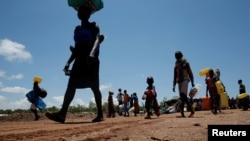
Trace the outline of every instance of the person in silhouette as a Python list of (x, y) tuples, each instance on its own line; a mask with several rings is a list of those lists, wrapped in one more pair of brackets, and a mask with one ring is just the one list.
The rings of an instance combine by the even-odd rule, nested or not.
[(208, 75), (205, 80), (206, 86), (206, 96), (208, 96), (208, 92), (209, 93), (211, 101), (211, 110), (213, 114), (217, 114), (217, 110), (220, 110), (220, 96), (217, 91), (217, 88), (215, 83), (219, 80), (218, 76), (216, 75), (215, 74), (213, 69), (210, 69), (208, 73)]
[(189, 117), (193, 117), (194, 115), (194, 111), (192, 106), (189, 101), (187, 97), (188, 85), (191, 80), (191, 82), (192, 87), (196, 86), (194, 84), (194, 78), (191, 67), (190, 68), (190, 63), (184, 58), (182, 52), (180, 51), (176, 51), (175, 54), (176, 61), (175, 62), (174, 72), (173, 87), (173, 92), (175, 92), (175, 87), (177, 83), (178, 85), (179, 94), (181, 101), (180, 109), (181, 115), (181, 117), (185, 117), (184, 112), (184, 107), (185, 103), (186, 103), (188, 107), (186, 108), (190, 109), (191, 113), (189, 116)]
[(57, 122), (64, 123), (69, 106), (73, 99), (75, 95), (76, 89), (90, 88), (94, 94), (96, 106), (97, 106), (97, 116), (91, 122), (98, 122), (103, 121), (102, 99), (102, 95), (99, 86), (99, 66), (100, 62), (98, 57), (99, 55), (99, 45), (101, 40), (100, 37), (100, 30), (98, 26), (97, 26), (95, 22), (88, 22), (91, 15), (91, 9), (86, 6), (80, 6), (78, 12), (78, 17), (81, 21), (81, 25), (77, 26), (74, 31), (74, 35), (75, 47), (70, 58), (65, 67), (66, 69), (69, 68), (71, 62), (74, 61), (71, 71), (70, 71), (68, 83), (63, 102), (62, 107), (59, 112), (54, 113), (46, 112), (46, 116), (50, 119)]
[[(249, 107), (249, 95), (247, 95), (247, 96), (241, 99), (239, 99), (239, 103), (242, 107), (243, 111), (247, 111)], [(238, 80), (239, 88), (239, 94), (247, 93), (246, 92), (246, 88), (242, 81), (242, 79), (240, 79)]]
[(156, 89), (154, 85), (154, 80), (152, 76), (148, 76), (146, 81), (148, 85), (145, 91), (144, 92), (144, 96), (145, 94), (146, 98), (143, 97), (144, 100), (145, 98), (145, 106), (147, 114), (145, 118), (146, 119), (151, 119), (151, 115), (152, 115), (151, 109), (153, 109), (155, 113), (158, 116), (156, 117), (160, 116), (160, 113), (159, 108), (160, 110), (157, 100), (157, 94)]

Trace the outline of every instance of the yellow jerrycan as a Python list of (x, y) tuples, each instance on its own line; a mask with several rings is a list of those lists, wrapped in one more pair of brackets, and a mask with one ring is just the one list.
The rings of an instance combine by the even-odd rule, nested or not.
[(237, 96), (238, 99), (242, 99), (248, 96), (248, 94), (246, 93), (242, 93)]
[(220, 94), (220, 107), (223, 109), (228, 109), (229, 105), (228, 100), (228, 96), (227, 92), (224, 92)]
[(215, 84), (217, 89), (218, 94), (223, 94), (225, 90), (224, 91), (224, 87), (222, 81), (218, 80), (218, 82), (217, 80)]
[(208, 73), (211, 68), (209, 67), (205, 68), (201, 70), (200, 70), (199, 74), (200, 76), (204, 76)]

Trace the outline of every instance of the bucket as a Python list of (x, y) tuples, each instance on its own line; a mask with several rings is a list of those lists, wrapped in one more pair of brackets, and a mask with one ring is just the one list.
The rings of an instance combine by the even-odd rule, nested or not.
[(39, 76), (35, 76), (33, 79), (34, 83), (35, 82), (41, 83), (42, 82), (42, 78)]
[(102, 9), (103, 7), (103, 1), (101, 0), (68, 0), (68, 5), (72, 7), (77, 10), (78, 10), (79, 7), (83, 5), (87, 6), (91, 8), (92, 12), (93, 13)]
[(200, 70), (199, 74), (200, 76), (204, 76), (208, 73), (211, 68), (209, 67), (205, 68), (201, 70)]

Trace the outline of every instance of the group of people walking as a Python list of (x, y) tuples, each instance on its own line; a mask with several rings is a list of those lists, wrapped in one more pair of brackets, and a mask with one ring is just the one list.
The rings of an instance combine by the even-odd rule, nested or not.
[[(181, 117), (185, 117), (184, 110), (184, 106), (186, 103), (188, 107), (191, 111), (190, 115), (187, 117), (193, 117), (195, 112), (190, 103), (187, 96), (188, 86), (189, 82), (191, 82), (193, 88), (194, 86), (194, 79), (193, 75), (192, 70), (189, 63), (183, 56), (182, 52), (180, 51), (176, 51), (175, 53), (176, 63), (175, 61), (174, 71), (173, 88), (173, 92), (175, 92), (176, 83), (177, 85), (178, 83), (178, 88), (179, 94), (181, 101), (180, 109), (181, 113)], [(157, 100), (157, 95), (156, 88), (154, 84), (154, 79), (152, 76), (148, 76), (146, 81), (147, 85), (145, 92), (144, 90), (144, 94), (142, 97), (143, 100), (145, 100), (145, 104), (146, 114), (145, 119), (151, 119), (151, 116), (153, 112), (154, 112), (156, 116), (160, 116), (160, 107)], [(130, 99), (128, 94), (126, 90), (125, 89), (123, 94), (121, 89), (118, 89), (118, 93), (116, 97), (118, 101), (118, 106), (123, 105), (124, 107), (124, 116), (129, 116), (129, 113), (127, 107), (128, 107), (129, 99)], [(122, 110), (118, 107), (117, 111), (121, 116), (122, 114)], [(138, 99), (137, 97), (136, 95), (136, 99)]]
[[(80, 21), (80, 25), (76, 26), (74, 30), (74, 39), (75, 43), (74, 46), (70, 46), (71, 55), (67, 61), (65, 66), (63, 70), (67, 76), (69, 76), (67, 87), (66, 89), (62, 106), (59, 112), (51, 113), (49, 112), (45, 113), (46, 117), (56, 122), (64, 123), (66, 118), (67, 113), (69, 106), (73, 99), (75, 95), (76, 89), (90, 88), (93, 92), (97, 109), (97, 113), (96, 117), (91, 122), (98, 122), (103, 121), (102, 99), (102, 95), (99, 86), (99, 68), (100, 64), (99, 57), (99, 51), (100, 45), (104, 40), (104, 35), (101, 34), (99, 26), (94, 22), (89, 21), (91, 15), (93, 11), (90, 6), (82, 5), (77, 8), (77, 16)], [(193, 73), (190, 64), (187, 60), (183, 55), (181, 51), (175, 51), (175, 58), (173, 86), (173, 92), (177, 91), (176, 90), (176, 85), (178, 85), (178, 92), (181, 100), (180, 111), (181, 117), (186, 117), (184, 113), (184, 106), (186, 103), (191, 114), (187, 117), (194, 117), (195, 112), (190, 103), (187, 96), (188, 88), (190, 81), (193, 88), (195, 86)], [(156, 89), (154, 85), (154, 80), (152, 76), (148, 76), (146, 81), (147, 85), (146, 89), (142, 98), (145, 102), (146, 114), (145, 119), (151, 119), (152, 111), (158, 116), (160, 116), (160, 108), (157, 101), (157, 94)], [(136, 116), (139, 112), (139, 107), (138, 98), (136, 93), (134, 93), (130, 96), (125, 89), (122, 94), (123, 91), (119, 88), (117, 98), (119, 106), (123, 106), (123, 109), (119, 108), (118, 107), (117, 111), (121, 116), (123, 111), (123, 116), (129, 116), (129, 106), (134, 108), (134, 115)], [(218, 95), (215, 89), (211, 84), (218, 80), (218, 76), (215, 76), (212, 71), (209, 71), (208, 77), (206, 79), (207, 88), (210, 95), (212, 99), (212, 107), (213, 113), (216, 113), (218, 108)], [(114, 92), (109, 91), (108, 106), (108, 117), (115, 117), (115, 109), (113, 106), (113, 99), (112, 99)], [(37, 120), (39, 117), (33, 109)], [(70, 66), (73, 61), (73, 64), (70, 71)]]
[[(134, 92), (133, 94), (129, 95), (126, 89), (125, 91), (124, 89), (123, 93), (121, 88), (118, 89), (118, 94), (116, 96), (118, 103), (118, 104), (116, 108), (117, 113), (121, 116), (124, 115), (122, 116), (127, 117), (131, 116), (128, 114), (130, 113), (129, 110), (131, 108), (133, 108), (134, 117), (135, 115), (136, 117), (139, 112), (139, 103), (137, 95), (138, 94)], [(110, 111), (109, 109), (108, 111)]]
[[(130, 95), (127, 92), (127, 90), (124, 90), (123, 93), (121, 88), (119, 88), (118, 91), (118, 93), (116, 97), (118, 102), (117, 110), (115, 111), (114, 105), (113, 102), (113, 92), (109, 91), (108, 104), (108, 117), (114, 117), (116, 111), (120, 116), (129, 117), (129, 108), (131, 109), (136, 117), (140, 110), (139, 104), (139, 100), (137, 95), (134, 91), (134, 93)], [(145, 119), (151, 119), (152, 111), (158, 116), (160, 116), (160, 108), (157, 101), (157, 94), (155, 88), (154, 84), (153, 86), (154, 80), (152, 76), (148, 76), (146, 81), (148, 85), (142, 97), (142, 99), (146, 101), (145, 102), (146, 115)]]

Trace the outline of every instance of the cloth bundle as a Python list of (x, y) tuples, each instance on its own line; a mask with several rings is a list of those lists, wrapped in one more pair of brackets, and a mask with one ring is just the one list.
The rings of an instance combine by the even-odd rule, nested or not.
[(92, 11), (92, 13), (93, 13), (102, 9), (103, 7), (103, 1), (101, 0), (68, 0), (68, 5), (72, 7), (76, 10), (78, 10), (79, 7), (84, 5), (90, 7)]

